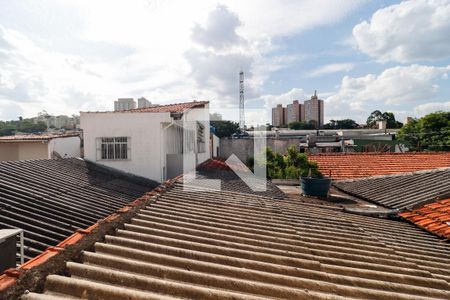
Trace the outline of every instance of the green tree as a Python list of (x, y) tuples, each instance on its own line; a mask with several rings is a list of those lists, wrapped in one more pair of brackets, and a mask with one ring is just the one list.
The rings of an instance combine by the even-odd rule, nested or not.
[(369, 128), (373, 128), (376, 127), (377, 121), (384, 120), (382, 111), (376, 110), (374, 111), (373, 111), (367, 119), (366, 123)]
[(39, 122), (35, 123), (29, 119), (25, 119), (19, 123), (19, 126), (17, 127), (17, 131), (27, 133), (36, 133), (45, 131), (47, 129), (47, 125), (43, 122)]
[(396, 121), (394, 114), (391, 112), (384, 112), (382, 115), (383, 120), (387, 121), (386, 122), (386, 127), (390, 129), (395, 128), (400, 128), (404, 125), (400, 122)]
[(425, 150), (438, 151), (450, 151), (450, 112), (443, 112), (439, 112), (431, 113), (417, 120), (418, 119), (413, 120), (402, 127), (397, 135), (398, 139), (405, 143), (412, 151), (421, 151)]
[(379, 110), (374, 110), (367, 119), (366, 123), (369, 128), (376, 128), (377, 126), (377, 122), (382, 120), (386, 121), (386, 127), (390, 129), (395, 128), (400, 128), (404, 125), (400, 122), (396, 121), (395, 116), (392, 112), (382, 112)]
[(354, 120), (350, 119), (344, 119), (342, 120), (330, 120), (330, 122), (326, 124), (321, 128), (325, 129), (355, 129), (359, 127), (359, 125)]
[(247, 159), (247, 164), (252, 170), (255, 163), (261, 166), (262, 162), (261, 158), (265, 155), (266, 159), (267, 177), (274, 179), (298, 179), (302, 176), (308, 176), (310, 169), (311, 171), (311, 176), (320, 177), (321, 175), (316, 163), (308, 161), (306, 154), (299, 152), (295, 146), (290, 146), (284, 155), (273, 151), (271, 148), (267, 148), (261, 153), (257, 155), (255, 159), (251, 158)]
[(293, 130), (299, 130), (314, 129), (316, 128), (314, 123), (312, 122), (307, 122), (309, 123), (296, 121), (294, 122), (289, 123), (288, 127)]
[(239, 132), (239, 124), (235, 122), (229, 121), (210, 121), (210, 126), (214, 127), (215, 131), (215, 134), (220, 138), (224, 137), (228, 137), (235, 133)]

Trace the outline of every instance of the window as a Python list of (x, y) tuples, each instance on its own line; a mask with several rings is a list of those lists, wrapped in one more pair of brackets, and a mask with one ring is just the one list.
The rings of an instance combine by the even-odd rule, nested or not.
[(98, 139), (99, 146), (98, 151), (98, 156), (97, 156), (99, 160), (126, 160), (130, 159), (129, 138), (125, 137), (103, 137)]
[(203, 153), (206, 151), (205, 146), (205, 136), (204, 129), (205, 131), (205, 126), (199, 122), (197, 122), (197, 145), (198, 153)]

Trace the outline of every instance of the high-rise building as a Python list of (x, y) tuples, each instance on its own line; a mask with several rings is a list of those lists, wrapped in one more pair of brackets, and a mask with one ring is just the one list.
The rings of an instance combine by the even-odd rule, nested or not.
[(150, 101), (143, 97), (139, 98), (138, 99), (138, 108), (142, 108), (151, 107), (152, 105), (152, 103)]
[(118, 98), (118, 100), (114, 102), (114, 111), (123, 110), (135, 109), (136, 107), (136, 103), (133, 98)]
[(305, 120), (304, 106), (303, 104), (299, 104), (299, 100), (294, 100), (292, 104), (287, 105), (287, 114), (286, 123), (289, 124), (293, 122), (304, 122)]
[(286, 109), (280, 104), (279, 103), (276, 107), (272, 108), (272, 125), (276, 127), (278, 127), (284, 125), (285, 125), (285, 115)]
[(318, 127), (319, 127), (323, 126), (324, 122), (324, 101), (320, 99), (318, 99), (316, 90), (313, 96), (312, 96), (310, 100), (306, 100), (304, 103), (305, 113), (305, 121), (308, 122), (312, 121), (316, 123)]

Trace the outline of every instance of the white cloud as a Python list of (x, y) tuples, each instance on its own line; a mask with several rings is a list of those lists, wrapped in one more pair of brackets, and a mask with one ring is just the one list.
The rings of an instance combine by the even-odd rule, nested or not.
[(193, 98), (211, 100), (211, 108), (238, 104), (238, 72), (241, 67), (246, 73), (246, 99), (258, 97), (261, 88), (272, 72), (283, 68), (298, 57), (292, 56), (279, 56), (274, 53), (278, 46), (273, 44), (274, 37), (291, 35), (319, 26), (336, 23), (362, 4), (365, 1), (347, 1), (339, 4), (334, 1), (316, 0), (300, 1), (245, 1), (231, 0), (226, 2), (227, 7), (218, 5), (218, 1), (201, 0), (197, 1), (155, 1), (138, 0), (130, 2), (110, 1), (46, 0), (44, 5), (25, 0), (21, 2), (7, 2), (2, 8), (15, 18), (2, 18), (0, 33), (0, 109), (3, 113), (12, 102), (26, 118), (43, 109), (56, 114), (71, 114), (83, 110), (111, 109), (113, 100), (118, 97), (137, 97), (144, 96), (156, 103), (188, 100)]
[(414, 114), (415, 116), (420, 117), (433, 112), (440, 111), (450, 111), (450, 101), (446, 101), (448, 102), (432, 102), (419, 105), (418, 106), (414, 108)]
[(450, 44), (449, 40), (450, 26), (450, 0), (412, 0), (410, 1), (404, 1), (399, 4), (389, 6), (376, 11), (369, 22), (364, 21), (353, 28), (353, 34), (360, 50), (370, 56), (382, 62), (391, 61), (397, 61), (403, 63), (424, 60), (432, 60), (450, 57)]
[(279, 104), (281, 104), (284, 106), (293, 102), (293, 100), (305, 100), (307, 97), (304, 90), (300, 88), (294, 88), (289, 91), (285, 93), (278, 95), (265, 95), (261, 96), (261, 98), (264, 102), (266, 109), (270, 109), (274, 107)]
[(353, 69), (355, 65), (352, 63), (337, 63), (333, 64), (330, 64), (322, 66), (316, 69), (311, 71), (308, 76), (314, 77), (318, 77), (323, 75), (341, 72), (348, 72)]
[(224, 5), (219, 5), (210, 12), (205, 25), (196, 24), (192, 30), (192, 40), (204, 46), (213, 48), (219, 50), (239, 45), (246, 41), (236, 33), (236, 29), (242, 25), (241, 21), (236, 14), (232, 12)]
[(355, 78), (347, 76), (344, 77), (337, 93), (327, 98), (325, 105), (327, 118), (342, 118), (343, 116), (352, 117), (359, 121), (363, 121), (367, 114), (374, 109), (389, 108), (390, 111), (398, 109), (399, 105), (412, 106), (435, 100), (439, 89), (439, 84), (446, 80), (444, 75), (450, 73), (450, 66), (444, 67), (438, 67), (419, 65), (401, 66), (386, 69), (380, 75), (369, 74), (365, 76)]

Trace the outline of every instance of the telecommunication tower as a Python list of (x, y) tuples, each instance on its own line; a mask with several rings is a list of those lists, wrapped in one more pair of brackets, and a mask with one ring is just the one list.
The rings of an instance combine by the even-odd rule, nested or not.
[(242, 131), (245, 129), (245, 124), (244, 105), (244, 72), (242, 71), (240, 71), (239, 76), (239, 126)]

